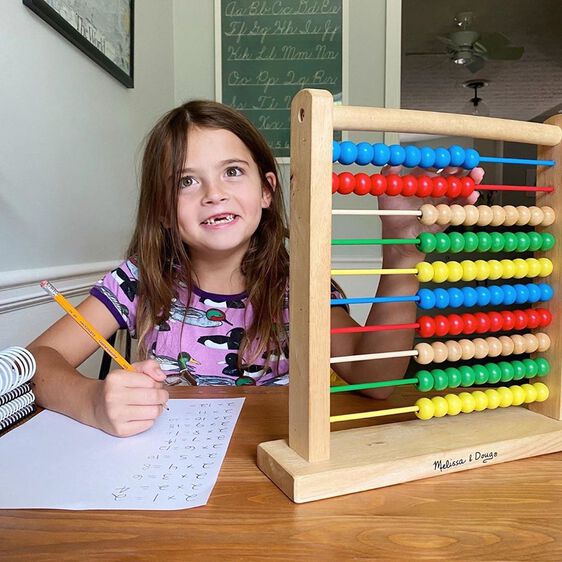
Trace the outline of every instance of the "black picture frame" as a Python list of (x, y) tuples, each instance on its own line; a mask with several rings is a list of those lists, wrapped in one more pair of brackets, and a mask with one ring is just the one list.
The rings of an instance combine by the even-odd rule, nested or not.
[[(128, 64), (121, 66), (115, 62), (101, 49), (76, 28), (55, 9), (44, 0), (22, 0), (24, 5), (40, 17), (85, 54), (120, 82), (128, 88), (134, 88), (134, 0), (128, 0), (129, 6), (129, 21)], [(101, 37), (106, 37), (102, 30), (96, 30), (101, 33)], [(92, 30), (91, 25), (88, 31)]]

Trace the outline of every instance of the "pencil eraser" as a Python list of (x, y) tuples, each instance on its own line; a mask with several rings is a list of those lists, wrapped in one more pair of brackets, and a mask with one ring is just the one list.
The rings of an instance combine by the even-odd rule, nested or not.
[(48, 283), (48, 281), (46, 280), (42, 280), (44, 281), (40, 282), (40, 286), (43, 288), (45, 288), (45, 287)]

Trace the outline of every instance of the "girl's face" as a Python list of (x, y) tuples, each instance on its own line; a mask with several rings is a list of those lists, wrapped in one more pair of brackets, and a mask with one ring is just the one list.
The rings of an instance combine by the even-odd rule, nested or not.
[[(259, 225), (263, 209), (269, 207), (272, 193), (262, 185), (258, 168), (248, 148), (236, 135), (226, 130), (191, 127), (188, 133), (188, 147), (180, 182), (177, 213), (179, 229), (183, 240), (189, 246), (192, 257), (224, 257), (238, 253), (242, 257), (248, 248), (251, 237)], [(276, 176), (270, 172), (266, 174), (272, 190), (276, 187)]]

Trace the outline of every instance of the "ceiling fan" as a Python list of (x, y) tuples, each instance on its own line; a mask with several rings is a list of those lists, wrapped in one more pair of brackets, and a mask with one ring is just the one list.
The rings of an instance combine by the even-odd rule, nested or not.
[(444, 36), (437, 36), (438, 40), (445, 44), (447, 51), (436, 53), (406, 53), (406, 55), (445, 55), (455, 64), (466, 67), (472, 72), (476, 72), (482, 68), (487, 60), (519, 60), (524, 52), (524, 47), (512, 45), (510, 39), (500, 32), (481, 32), (471, 29), (473, 21), (473, 12), (461, 12), (455, 16), (454, 23), (458, 29)]

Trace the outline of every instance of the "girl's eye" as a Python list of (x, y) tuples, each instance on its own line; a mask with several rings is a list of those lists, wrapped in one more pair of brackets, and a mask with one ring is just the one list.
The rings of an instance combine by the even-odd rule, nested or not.
[(180, 188), (186, 188), (192, 186), (194, 182), (192, 177), (190, 176), (185, 176), (181, 178), (179, 184), (180, 184)]
[(230, 167), (226, 169), (226, 175), (229, 177), (236, 177), (242, 175), (243, 172), (242, 172), (241, 168), (234, 166), (235, 167)]

